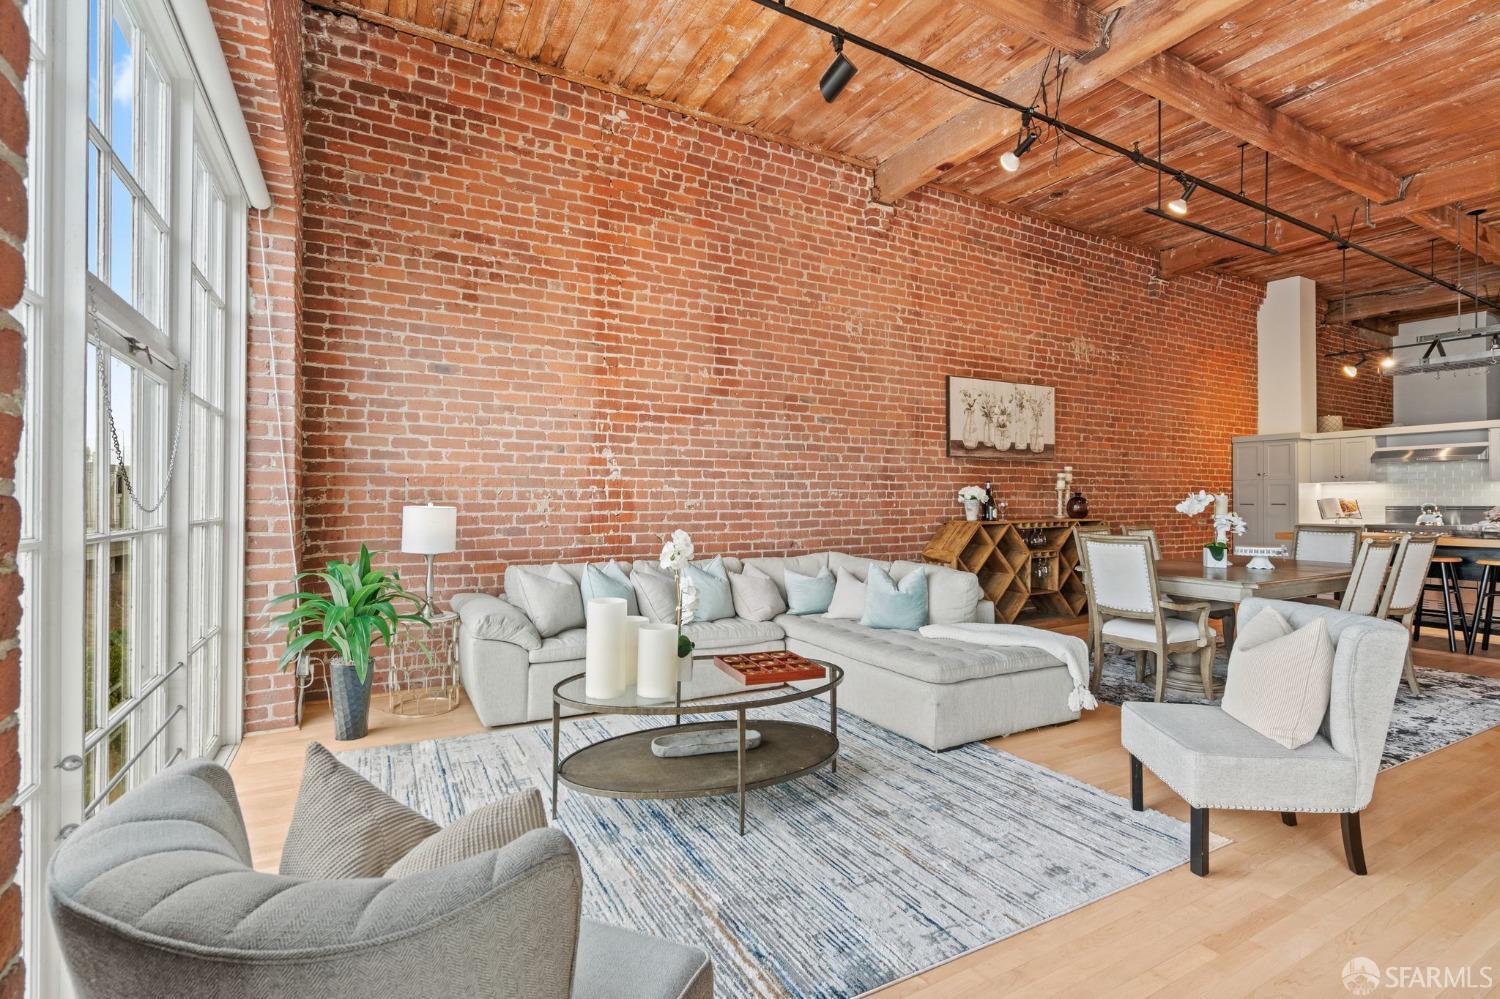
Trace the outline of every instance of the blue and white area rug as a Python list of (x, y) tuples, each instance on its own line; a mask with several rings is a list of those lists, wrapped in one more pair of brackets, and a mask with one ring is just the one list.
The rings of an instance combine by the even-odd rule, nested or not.
[[(1471, 675), (1417, 666), (1416, 671), (1420, 691), (1414, 694), (1403, 680), (1398, 690), (1382, 761), (1382, 769), (1405, 763), (1500, 725), (1500, 679)], [(1136, 682), (1134, 654), (1106, 654), (1099, 701), (1118, 705), (1128, 701), (1148, 701), (1154, 698), (1154, 681)], [(1187, 703), (1218, 703), (1199, 696), (1195, 697), (1168, 689), (1165, 699)], [(1220, 691), (1227, 673), (1227, 659), (1222, 650), (1215, 662), (1216, 681)]]
[[(938, 754), (845, 712), (840, 715), (841, 752), (836, 776), (825, 771), (749, 794), (746, 836), (739, 837), (733, 796), (675, 801), (620, 801), (561, 789), (557, 824), (577, 844), (585, 877), (584, 912), (592, 917), (704, 948), (712, 955), (720, 997), (850, 997), (915, 974), (1186, 863), (1188, 826), (1159, 812), (1132, 813), (1127, 801), (982, 744)], [(550, 723), (409, 745), (350, 751), (339, 757), (401, 801), (444, 824), (509, 792), (532, 785), (548, 793), (551, 763)], [(611, 735), (651, 726), (648, 719), (608, 716), (564, 721), (563, 753)], [(824, 725), (827, 707), (798, 702), (762, 714)]]

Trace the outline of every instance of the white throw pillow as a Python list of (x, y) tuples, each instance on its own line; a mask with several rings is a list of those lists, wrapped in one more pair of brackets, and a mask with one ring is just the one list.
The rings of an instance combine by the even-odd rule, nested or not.
[(787, 606), (775, 582), (769, 575), (752, 565), (747, 565), (743, 573), (730, 573), (729, 579), (736, 616), (747, 620), (760, 622), (769, 621), (779, 615), (787, 612)]
[(846, 568), (838, 568), (836, 572), (836, 581), (833, 596), (829, 607), (824, 616), (831, 619), (846, 619), (859, 620), (863, 618), (865, 608), (867, 584), (855, 576), (853, 572)]
[(578, 582), (559, 565), (553, 563), (544, 574), (529, 568), (519, 568), (515, 574), (519, 592), (506, 595), (524, 610), (543, 638), (554, 636), (565, 630), (585, 627), (584, 612)]
[(630, 580), (636, 594), (640, 612), (650, 620), (659, 623), (676, 623), (677, 583), (675, 577), (657, 567), (637, 563), (635, 571), (630, 574)]
[(984, 597), (977, 575), (971, 572), (953, 569), (939, 565), (901, 561), (892, 563), (890, 576), (899, 582), (916, 570), (926, 573), (928, 585), (928, 623), (937, 624), (971, 623), (975, 621), (977, 605)]
[(1274, 609), (1266, 608), (1250, 620), (1238, 637), (1231, 655), (1222, 708), (1227, 715), (1290, 750), (1306, 744), (1317, 735), (1329, 706), (1335, 649), (1322, 616), (1295, 631)]

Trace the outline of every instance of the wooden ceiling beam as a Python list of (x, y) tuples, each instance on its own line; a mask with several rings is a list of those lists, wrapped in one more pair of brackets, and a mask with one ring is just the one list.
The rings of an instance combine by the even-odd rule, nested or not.
[[(1419, 284), (1354, 293), (1347, 297), (1347, 312), (1344, 311), (1342, 299), (1332, 298), (1328, 300), (1326, 316), (1330, 322), (1367, 320), (1371, 318), (1430, 309), (1440, 315), (1444, 306), (1452, 306), (1455, 316), (1458, 312), (1457, 297), (1454, 292), (1435, 285)], [(1470, 302), (1465, 300), (1464, 315), (1472, 315)]]
[[(1084, 62), (1075, 57), (1094, 49), (1105, 32), (1105, 17), (1076, 3), (1059, 4), (1042, 0), (965, 0), (969, 5), (1066, 53), (1063, 63), (1070, 99), (1076, 100), (1152, 56), (1156, 56), (1246, 4), (1250, 0), (1201, 0), (1187, 5), (1178, 0), (1131, 0), (1108, 30), (1108, 47)], [(876, 168), (875, 198), (888, 205), (935, 179), (948, 169), (993, 147), (1017, 128), (1018, 114), (992, 104), (976, 103), (883, 160)], [(1030, 104), (1043, 78), (1043, 64), (1035, 64), (991, 89), (1016, 103)], [(1089, 25), (1086, 30), (1079, 29), (1079, 17)]]

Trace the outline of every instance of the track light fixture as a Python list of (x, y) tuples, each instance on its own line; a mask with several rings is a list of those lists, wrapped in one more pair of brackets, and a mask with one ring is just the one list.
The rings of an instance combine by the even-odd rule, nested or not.
[(1165, 207), (1168, 212), (1179, 217), (1185, 217), (1189, 211), (1188, 201), (1198, 186), (1197, 182), (1179, 176), (1178, 181), (1182, 184), (1183, 191), (1182, 195), (1167, 202)]
[[(1342, 367), (1342, 373), (1349, 378), (1356, 378), (1360, 372), (1360, 368), (1368, 361), (1368, 356), (1363, 354), (1353, 363), (1345, 363)], [(1384, 366), (1384, 361), (1381, 365)]]
[(1021, 131), (1018, 135), (1015, 149), (1002, 154), (999, 160), (1001, 167), (1007, 172), (1014, 173), (1019, 169), (1021, 157), (1025, 155), (1036, 141), (1040, 138), (1040, 132), (1031, 126), (1031, 116), (1029, 112), (1022, 112)]
[(825, 101), (831, 103), (836, 99), (856, 74), (857, 68), (843, 53), (843, 36), (835, 33), (832, 37), (832, 46), (836, 57), (821, 77), (819, 84), (820, 91)]
[(1396, 358), (1392, 355), (1387, 355), (1380, 360), (1379, 365), (1382, 370), (1388, 371), (1394, 368), (1397, 363)]

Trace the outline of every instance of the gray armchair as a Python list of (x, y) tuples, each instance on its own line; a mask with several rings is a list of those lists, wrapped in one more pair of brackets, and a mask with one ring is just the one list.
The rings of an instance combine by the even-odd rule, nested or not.
[(1358, 815), (1371, 800), (1384, 749), (1396, 689), (1401, 677), (1408, 640), (1401, 624), (1311, 604), (1250, 598), (1240, 606), (1242, 626), (1272, 606), (1296, 629), (1322, 616), (1335, 647), (1330, 706), (1318, 736), (1298, 749), (1288, 749), (1233, 719), (1215, 705), (1130, 702), (1122, 706), (1121, 742), (1131, 755), (1132, 808), (1144, 809), (1142, 769), (1147, 767), (1190, 805), (1190, 861), (1193, 872), (1203, 877), (1208, 871), (1209, 809), (1281, 811), (1284, 823), (1295, 827), (1297, 812), (1339, 812), (1347, 861), (1354, 874), (1366, 874)]
[(305, 880), (255, 872), (232, 780), (224, 769), (204, 761), (171, 767), (77, 829), (55, 854), (47, 877), (52, 914), (78, 996), (118, 999), (180, 995), (234, 999), (274, 996), (422, 999), (436, 995), (538, 999), (657, 997), (712, 999), (712, 966), (702, 951), (580, 919), (581, 873), (575, 849), (567, 837), (553, 828), (530, 831), (503, 848), (428, 872), (394, 879)]

